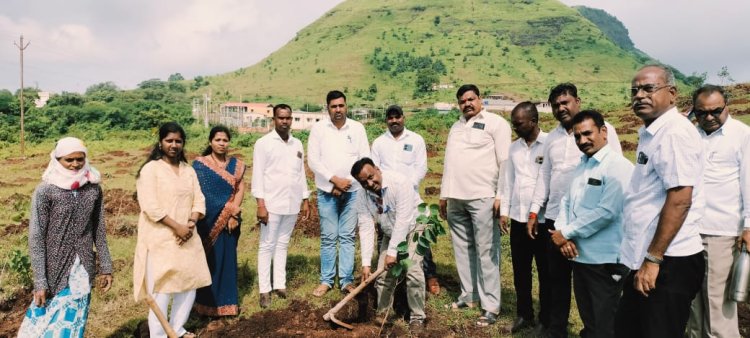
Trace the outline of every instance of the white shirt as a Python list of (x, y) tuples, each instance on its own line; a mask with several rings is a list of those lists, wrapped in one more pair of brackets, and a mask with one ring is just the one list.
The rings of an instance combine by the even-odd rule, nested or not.
[(463, 115), (452, 126), (449, 133), (446, 147), (440, 197), (442, 199), (450, 198), (468, 200), (493, 197), (498, 198), (502, 197), (502, 187), (505, 161), (507, 160), (509, 148), (511, 141), (511, 131), (509, 123), (503, 118), (495, 114), (483, 110), (466, 121)]
[[(553, 220), (559, 213), (560, 203), (567, 190), (572, 178), (573, 171), (579, 163), (583, 154), (577, 147), (573, 133), (569, 133), (560, 123), (549, 135), (544, 146), (544, 159), (537, 181), (531, 205), (530, 212), (539, 213), (540, 209), (546, 204), (546, 218)], [(615, 153), (622, 154), (621, 146), (615, 129), (612, 125), (605, 121), (607, 129), (608, 144)]]
[[(503, 195), (501, 201), (501, 214), (519, 222), (527, 222), (532, 198), (537, 181), (539, 170), (543, 162), (543, 153), (544, 147), (548, 134), (540, 130), (539, 134), (531, 146), (528, 146), (526, 140), (519, 138), (511, 144), (509, 152), (509, 158), (505, 168), (505, 172), (503, 190)], [(542, 211), (537, 217), (540, 223), (544, 223), (544, 216)]]
[(750, 228), (750, 218), (748, 214), (750, 207), (750, 152), (750, 127), (734, 119), (730, 116), (720, 128), (709, 135), (698, 126), (698, 131), (702, 138), (706, 159), (704, 176), (706, 203), (706, 207), (701, 229), (701, 234), (724, 236), (736, 236), (741, 233), (743, 226), (742, 216), (744, 211), (744, 228)]
[(272, 131), (260, 138), (254, 145), (252, 170), (252, 194), (255, 198), (264, 199), (268, 212), (281, 215), (290, 215), (299, 213), (302, 200), (308, 198), (309, 192), (306, 181), (304, 165), (304, 156), (302, 142), (290, 134), (288, 141), (284, 142), (276, 131)]
[(665, 252), (665, 256), (679, 257), (692, 255), (702, 251), (703, 247), (699, 232), (699, 228), (705, 205), (703, 186), (704, 156), (700, 137), (694, 125), (673, 107), (650, 124), (648, 128), (644, 127), (639, 128), (639, 140), (636, 164), (629, 186), (626, 190), (623, 217), (623, 240), (620, 250), (621, 263), (633, 270), (640, 269), (648, 248), (654, 236), (662, 209), (666, 200), (667, 190), (681, 186), (692, 186), (692, 204), (685, 221)]
[(405, 128), (399, 138), (396, 140), (388, 130), (372, 142), (372, 161), (382, 170), (388, 170), (398, 172), (408, 177), (415, 190), (418, 191), (420, 182), (424, 178), (427, 171), (427, 160), (425, 143), (423, 139), (420, 135), (406, 129)]
[(361, 123), (347, 118), (344, 125), (339, 129), (328, 119), (322, 120), (313, 125), (308, 138), (308, 164), (314, 174), (316, 187), (321, 190), (330, 193), (334, 186), (329, 180), (334, 176), (351, 180), (352, 184), (349, 191), (357, 191), (362, 187), (350, 174), (352, 165), (361, 158), (370, 156), (370, 151), (365, 129)]
[(381, 189), (382, 205), (378, 205), (378, 196), (369, 190), (363, 189), (365, 193), (357, 193), (356, 207), (361, 246), (362, 266), (370, 266), (372, 257), (375, 238), (374, 222), (377, 220), (386, 236), (391, 236), (386, 253), (391, 256), (397, 256), (397, 245), (406, 240), (407, 235), (416, 227), (417, 207), (420, 202), (419, 195), (411, 188), (408, 178), (397, 172), (389, 171), (381, 171), (382, 175)]

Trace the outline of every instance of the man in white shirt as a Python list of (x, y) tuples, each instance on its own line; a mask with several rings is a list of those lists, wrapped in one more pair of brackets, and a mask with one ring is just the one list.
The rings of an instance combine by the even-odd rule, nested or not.
[(578, 147), (584, 154), (574, 173), (569, 189), (561, 202), (560, 212), (556, 220), (556, 230), (550, 234), (554, 244), (564, 256), (573, 262), (574, 288), (578, 310), (584, 326), (580, 336), (589, 338), (614, 336), (614, 318), (622, 290), (625, 276), (631, 271), (624, 265), (618, 263), (620, 245), (622, 237), (622, 214), (625, 188), (628, 184), (634, 167), (632, 163), (620, 154), (612, 151), (608, 144), (606, 127), (602, 115), (595, 110), (586, 110), (576, 114), (573, 120), (574, 133)]
[(532, 261), (536, 260), (537, 273), (539, 284), (539, 301), (540, 305), (539, 316), (540, 325), (544, 327), (549, 325), (548, 299), (549, 295), (547, 250), (548, 234), (544, 225), (544, 216), (540, 214), (539, 234), (534, 240), (527, 235), (527, 225), (530, 205), (540, 167), (544, 160), (542, 155), (547, 134), (538, 127), (538, 112), (534, 104), (527, 101), (517, 105), (511, 112), (511, 126), (519, 138), (510, 145), (509, 156), (505, 170), (501, 208), (501, 229), (504, 234), (510, 233), (510, 243), (513, 272), (513, 279), (516, 292), (516, 320), (502, 331), (512, 333), (534, 324), (534, 312), (532, 298)]
[(633, 112), (646, 124), (639, 131), (636, 166), (625, 195), (622, 245), (620, 249), (620, 262), (632, 270), (625, 281), (623, 292), (616, 316), (616, 337), (683, 337), (693, 299), (699, 290), (705, 271), (705, 261), (702, 253), (703, 247), (699, 231), (705, 204), (703, 192), (704, 155), (701, 137), (693, 124), (678, 112), (675, 106), (677, 92), (673, 72), (664, 65), (649, 65), (641, 68), (632, 80), (631, 96)]
[[(286, 298), (286, 262), (288, 246), (295, 223), (301, 211), (303, 220), (308, 218), (310, 213), (308, 199), (309, 195), (304, 168), (304, 156), (302, 143), (290, 133), (292, 118), (292, 108), (285, 104), (278, 104), (273, 109), (274, 130), (259, 139), (254, 145), (253, 154), (252, 194), (257, 200), (257, 216), (260, 222), (260, 235), (258, 253), (258, 272), (260, 299), (260, 307), (267, 308), (271, 300), (270, 293), (273, 289), (281, 298)], [(273, 287), (271, 283), (271, 265), (273, 259)]]
[[(425, 281), (421, 266), (422, 256), (415, 253), (417, 242), (412, 240), (413, 236), (421, 234), (424, 228), (416, 223), (417, 213), (417, 205), (421, 200), (410, 184), (412, 179), (397, 172), (381, 170), (368, 158), (363, 158), (353, 164), (351, 174), (366, 189), (357, 196), (357, 211), (362, 243), (361, 247), (363, 264), (367, 262), (368, 267), (371, 260), (374, 237), (374, 224), (376, 220), (380, 224), (383, 235), (379, 250), (378, 268), (389, 269), (398, 263), (398, 245), (403, 242), (408, 242), (408, 256), (414, 263), (406, 271), (406, 292), (410, 313), (409, 329), (416, 337), (424, 326)], [(378, 277), (376, 287), (378, 292), (377, 313), (382, 316), (393, 305), (393, 295), (398, 278), (389, 273), (383, 273)]]
[[(427, 171), (427, 162), (426, 147), (422, 136), (409, 130), (404, 127), (405, 119), (401, 106), (393, 105), (387, 108), (385, 114), (385, 120), (388, 130), (372, 142), (372, 160), (379, 169), (390, 171), (395, 171), (407, 176), (418, 196), (419, 186)], [(423, 268), (428, 292), (435, 295), (439, 294), (440, 288), (436, 271), (436, 266), (432, 258), (431, 250), (429, 249), (424, 253)], [(418, 204), (422, 202), (421, 198)]]
[(357, 222), (357, 216), (355, 208), (356, 196), (361, 187), (350, 174), (351, 165), (361, 158), (370, 156), (369, 144), (364, 127), (361, 123), (347, 118), (346, 96), (341, 92), (335, 90), (328, 93), (326, 99), (330, 120), (321, 120), (312, 127), (308, 141), (308, 165), (314, 173), (321, 227), (321, 283), (313, 292), (313, 296), (321, 297), (332, 288), (336, 275), (337, 255), (339, 284), (342, 291), (347, 292), (352, 291), (355, 244), (355, 230)]
[(479, 89), (474, 85), (462, 85), (456, 93), (461, 116), (450, 129), (446, 147), (439, 206), (441, 217), (447, 220), (450, 227), (455, 259), (462, 291), (457, 300), (448, 307), (458, 309), (474, 307), (479, 300), (483, 312), (477, 322), (477, 326), (487, 326), (495, 323), (500, 310), (500, 228), (494, 224), (499, 217), (500, 201), (502, 194), (502, 177), (511, 139), (511, 131), (508, 122), (500, 116), (490, 113), (483, 109)]
[[(548, 229), (555, 230), (555, 219), (559, 213), (560, 202), (567, 191), (572, 178), (573, 171), (579, 163), (582, 155), (576, 144), (572, 129), (572, 119), (580, 110), (580, 99), (577, 95), (577, 87), (571, 83), (562, 83), (552, 89), (548, 98), (555, 118), (559, 121), (559, 125), (550, 133), (545, 142), (543, 154), (544, 161), (540, 170), (532, 199), (527, 228), (529, 236), (533, 238), (540, 232), (537, 228), (538, 222), (538, 214), (542, 207), (546, 207), (545, 214), (546, 221), (544, 226)], [(548, 256), (550, 280), (550, 297), (549, 302), (550, 318), (547, 333), (553, 337), (567, 337), (567, 330), (571, 299), (571, 288), (572, 266), (569, 260), (562, 256), (558, 248), (548, 241)], [(614, 127), (605, 121), (608, 142), (612, 151), (622, 153), (620, 144)]]
[[(750, 243), (750, 217), (746, 217), (750, 211), (750, 152), (750, 127), (729, 115), (727, 95), (722, 87), (711, 85), (705, 85), (693, 93), (693, 114), (699, 122), (698, 131), (704, 143), (706, 157), (704, 178), (706, 202), (706, 207), (700, 230), (706, 262), (706, 270), (701, 289), (692, 304), (690, 319), (688, 323), (688, 336), (697, 338), (708, 337), (739, 337), (737, 310), (737, 303), (727, 296), (733, 262), (737, 252), (736, 242), (738, 239), (746, 245)], [(742, 215), (745, 214), (744, 225)]]

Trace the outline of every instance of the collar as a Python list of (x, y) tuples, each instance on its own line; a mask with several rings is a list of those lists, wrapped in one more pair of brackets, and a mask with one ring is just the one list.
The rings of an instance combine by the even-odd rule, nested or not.
[(391, 130), (386, 129), (385, 134), (386, 135), (393, 140), (399, 141), (404, 139), (404, 138), (408, 137), (411, 132), (407, 129), (404, 126), (404, 129), (402, 133), (400, 138), (398, 139), (395, 138), (390, 131)]
[(676, 118), (685, 118), (680, 114), (679, 114), (676, 107), (673, 107), (667, 111), (655, 120), (647, 127), (642, 127), (645, 132), (653, 136), (663, 127)]
[(525, 139), (518, 137), (517, 141), (523, 145), (528, 148), (530, 148), (537, 144), (543, 145), (545, 142), (548, 135), (549, 134), (540, 129), (539, 133), (537, 137), (530, 147), (529, 145), (528, 145)]
[(481, 111), (467, 121), (464, 116), (465, 115), (461, 114), (459, 120), (464, 123), (468, 123), (472, 121), (485, 118), (484, 114), (488, 113), (485, 111), (484, 107)]
[[(379, 197), (384, 199), (387, 191), (391, 183), (390, 180), (386, 174), (381, 170), (381, 176), (382, 180), (381, 185), (381, 196), (379, 196)], [(374, 198), (377, 198), (378, 196), (377, 194), (367, 189), (364, 189), (368, 194), (369, 195)]]
[(591, 159), (595, 160), (598, 163), (602, 163), (605, 158), (609, 155), (611, 151), (611, 147), (607, 144), (603, 147), (596, 153), (591, 157), (586, 156), (588, 155), (583, 154), (581, 158), (584, 163)]
[(734, 123), (732, 118), (730, 114), (725, 122), (721, 127), (709, 135), (698, 125), (697, 128), (702, 137), (710, 137), (719, 134), (723, 136), (728, 136), (732, 134), (732, 127), (727, 125), (730, 125), (730, 123)]
[(282, 142), (288, 143), (293, 142), (291, 141), (295, 138), (294, 137), (290, 131), (289, 136), (289, 137), (288, 141), (285, 142), (283, 139), (275, 129), (275, 127), (270, 133), (272, 138), (278, 140)]
[(347, 117), (344, 124), (340, 129), (336, 127), (330, 119), (330, 118), (327, 120), (326, 125), (336, 130), (341, 130), (348, 129), (350, 119)]

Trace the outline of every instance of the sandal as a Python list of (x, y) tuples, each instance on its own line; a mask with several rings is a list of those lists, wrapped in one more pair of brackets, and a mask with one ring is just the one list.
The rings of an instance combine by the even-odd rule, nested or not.
[(187, 332), (181, 336), (179, 337), (182, 338), (196, 338), (197, 336), (197, 335), (191, 332)]
[(446, 304), (445, 307), (447, 309), (454, 310), (454, 311), (473, 308), (476, 307), (476, 303), (472, 302), (456, 301), (457, 302), (453, 302), (450, 304)]
[(497, 320), (498, 315), (488, 311), (484, 311), (476, 323), (477, 327), (486, 327), (495, 323)]

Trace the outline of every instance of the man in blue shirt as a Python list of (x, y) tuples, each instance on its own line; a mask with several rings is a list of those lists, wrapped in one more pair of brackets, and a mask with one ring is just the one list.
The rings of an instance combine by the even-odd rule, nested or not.
[(553, 243), (559, 248), (563, 256), (573, 261), (573, 279), (575, 296), (584, 326), (581, 336), (590, 337), (614, 337), (614, 319), (625, 277), (630, 270), (624, 265), (619, 263), (619, 251), (622, 238), (622, 213), (624, 201), (624, 188), (628, 185), (634, 166), (620, 154), (613, 151), (607, 143), (607, 129), (601, 114), (591, 109), (578, 113), (573, 119), (573, 131), (576, 143), (583, 155), (580, 163), (576, 168), (570, 186), (562, 200), (555, 231), (550, 230)]

